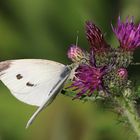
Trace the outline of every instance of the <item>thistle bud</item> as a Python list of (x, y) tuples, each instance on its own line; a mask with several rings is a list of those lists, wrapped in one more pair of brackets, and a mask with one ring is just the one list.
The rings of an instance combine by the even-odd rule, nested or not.
[(69, 49), (67, 54), (69, 59), (70, 59), (74, 62), (78, 62), (79, 61), (83, 58), (85, 57), (85, 55), (81, 48), (75, 45), (71, 45)]
[(128, 73), (126, 69), (124, 68), (119, 68), (118, 71), (118, 77), (122, 79), (126, 79), (128, 75)]

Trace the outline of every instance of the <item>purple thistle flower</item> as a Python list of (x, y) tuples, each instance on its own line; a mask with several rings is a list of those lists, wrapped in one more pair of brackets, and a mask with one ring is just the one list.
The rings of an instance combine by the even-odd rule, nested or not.
[(83, 57), (84, 58), (85, 55), (81, 48), (75, 45), (71, 45), (69, 49), (67, 54), (69, 59), (70, 59), (74, 62), (80, 61)]
[(126, 20), (126, 22), (121, 22), (120, 17), (118, 19), (117, 27), (113, 28), (113, 30), (120, 43), (120, 47), (125, 50), (128, 51), (132, 51), (136, 49), (136, 48), (140, 46), (140, 23), (138, 26), (134, 24), (133, 20), (133, 16), (130, 21), (128, 17)]
[(92, 95), (95, 90), (99, 91), (104, 89), (102, 80), (103, 76), (105, 73), (105, 67), (98, 68), (94, 66), (90, 66), (85, 64), (86, 65), (81, 65), (77, 68), (75, 72), (76, 72), (75, 77), (71, 86), (76, 92), (78, 89), (78, 93), (75, 98), (79, 98), (80, 97), (84, 94), (87, 93), (88, 96)]
[[(114, 86), (118, 87), (121, 89), (125, 85), (126, 85), (128, 75), (127, 70), (122, 67), (126, 67), (126, 62), (130, 64), (130, 60), (129, 62), (131, 51), (129, 50), (133, 50), (136, 48), (140, 45), (140, 25), (138, 26), (134, 25), (133, 20), (129, 21), (127, 18), (126, 23), (122, 23), (119, 17), (118, 21), (118, 25), (115, 29), (114, 27), (113, 30), (118, 38), (120, 42), (120, 45), (122, 49), (118, 49), (112, 48), (107, 44), (101, 31), (96, 25), (91, 22), (86, 22), (86, 35), (89, 42), (91, 46), (90, 52), (88, 53), (83, 51), (82, 49), (75, 45), (71, 45), (71, 46), (68, 51), (68, 56), (74, 63), (78, 61), (77, 66), (73, 69), (75, 73), (72, 76), (71, 80), (72, 84), (68, 87), (66, 88), (70, 88), (77, 93), (75, 98), (79, 98), (83, 95), (89, 96), (96, 92), (97, 91), (99, 96), (100, 95), (102, 94), (104, 96), (108, 95), (108, 93), (112, 93), (113, 91)], [(87, 61), (81, 61), (84, 57)], [(127, 49), (127, 52), (123, 51)]]
[(91, 47), (94, 51), (95, 52), (101, 52), (106, 50), (109, 46), (105, 41), (103, 35), (101, 31), (96, 25), (89, 21), (87, 21), (86, 24), (86, 35), (89, 42), (91, 46)]

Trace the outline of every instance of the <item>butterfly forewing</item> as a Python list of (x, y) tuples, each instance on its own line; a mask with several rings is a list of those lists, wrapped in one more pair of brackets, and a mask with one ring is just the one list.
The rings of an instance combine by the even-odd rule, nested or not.
[(0, 78), (2, 81), (9, 89), (14, 96), (20, 100), (28, 104), (33, 105), (39, 106), (45, 101), (49, 99), (50, 97), (51, 92), (63, 77), (61, 76), (64, 71), (66, 70), (66, 66), (62, 64), (52, 61), (48, 60), (34, 59), (22, 59), (20, 60), (15, 60), (5, 61), (0, 63)]

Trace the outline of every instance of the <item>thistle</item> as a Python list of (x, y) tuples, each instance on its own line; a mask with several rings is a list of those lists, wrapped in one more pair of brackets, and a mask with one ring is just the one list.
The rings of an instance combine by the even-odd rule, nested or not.
[(114, 53), (114, 51), (113, 50), (107, 42), (105, 41), (104, 36), (102, 33), (102, 32), (95, 24), (90, 21), (87, 21), (86, 24), (86, 28), (85, 26), (86, 32), (86, 37), (90, 45), (90, 50), (94, 52), (94, 56), (96, 60), (96, 65), (99, 66), (107, 65), (112, 63), (113, 59), (112, 60)]
[[(120, 65), (120, 66), (127, 67), (128, 67), (128, 65), (132, 62), (133, 58), (133, 53), (137, 47), (138, 48), (140, 45), (140, 23), (139, 25), (135, 25), (134, 22), (134, 18), (129, 19), (129, 17), (127, 17), (125, 22), (121, 22), (120, 16), (118, 19), (117, 26), (115, 28), (112, 26), (113, 31), (115, 34), (119, 42), (120, 46), (118, 50), (117, 49), (116, 53), (118, 56), (117, 55), (117, 60)], [(119, 62), (123, 62), (124, 63), (119, 63)]]
[(75, 73), (76, 71), (75, 77), (71, 86), (75, 91), (79, 90), (80, 91), (76, 94), (76, 98), (78, 98), (82, 96), (84, 94), (88, 95), (89, 96), (93, 94), (96, 89), (98, 91), (105, 90), (103, 86), (103, 82), (102, 80), (103, 76), (105, 73), (105, 69), (104, 67), (98, 68), (94, 66), (86, 65), (81, 65), (76, 69)]
[(90, 21), (87, 21), (86, 24), (86, 34), (87, 40), (88, 40), (91, 47), (94, 51), (95, 52), (103, 53), (105, 51), (109, 49), (109, 45), (107, 44), (101, 31), (95, 24)]
[(86, 37), (89, 43), (90, 47), (90, 51), (86, 52), (82, 49), (76, 45), (71, 45), (68, 51), (68, 56), (77, 67), (74, 69), (74, 73), (73, 77), (70, 81), (70, 86), (66, 88), (62, 91), (65, 91), (64, 94), (67, 94), (70, 89), (72, 94), (68, 94), (68, 96), (72, 96), (74, 100), (75, 99), (81, 99), (96, 100), (100, 99), (104, 100), (108, 99), (114, 104), (122, 110), (121, 115), (125, 116), (132, 127), (134, 131), (140, 139), (140, 120), (136, 109), (134, 103), (137, 104), (137, 101), (139, 101), (139, 97), (136, 93), (136, 89), (132, 87), (132, 82), (129, 78), (128, 69), (127, 71), (128, 66), (132, 64), (133, 58), (133, 54), (136, 49), (140, 46), (140, 24), (135, 26), (133, 16), (131, 19), (127, 18), (125, 22), (122, 22), (119, 17), (116, 27), (111, 26), (119, 42), (118, 48), (113, 48), (106, 42), (103, 34), (99, 28), (93, 23), (91, 21), (87, 21), (85, 26), (86, 32)]
[(129, 21), (129, 18), (126, 19), (126, 22), (121, 22), (121, 20), (119, 16), (118, 21), (116, 28), (113, 28), (113, 30), (116, 36), (119, 41), (121, 49), (123, 49), (125, 51), (133, 51), (140, 46), (140, 23), (139, 25), (135, 25), (134, 22), (134, 18), (132, 17)]

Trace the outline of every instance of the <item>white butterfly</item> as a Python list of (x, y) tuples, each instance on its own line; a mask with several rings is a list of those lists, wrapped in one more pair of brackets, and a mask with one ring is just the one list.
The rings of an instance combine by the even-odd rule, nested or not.
[(37, 106), (39, 107), (29, 120), (25, 128), (29, 127), (40, 111), (50, 103), (60, 91), (71, 73), (71, 71), (70, 67), (53, 61), (48, 60), (36, 59), (21, 59), (19, 60), (11, 60), (0, 62), (0, 79), (9, 89), (14, 96), (21, 101), (28, 104)]

